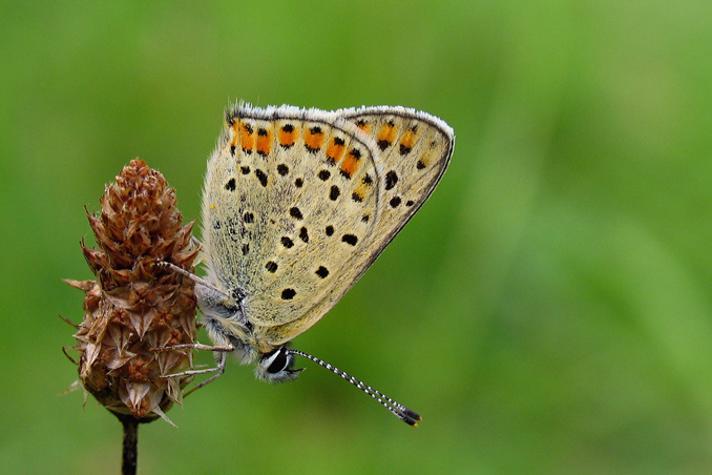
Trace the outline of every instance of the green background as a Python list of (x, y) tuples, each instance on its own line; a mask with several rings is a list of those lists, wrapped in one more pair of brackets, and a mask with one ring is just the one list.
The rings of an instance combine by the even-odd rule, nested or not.
[(295, 383), (273, 386), (254, 381), (251, 369), (232, 364), (224, 378), (168, 413), (180, 428), (157, 422), (140, 429), (140, 473), (557, 473), (708, 473), (712, 462), (712, 257), (710, 250), (712, 198), (712, 11), (707, 2), (525, 1), (296, 2), (229, 1), (197, 5), (192, 2), (27, 2), (0, 6), (0, 208), (2, 214), (0, 465), (5, 473), (118, 473), (120, 425), (91, 399), (83, 410), (81, 393), (60, 396), (76, 374), (59, 349), (72, 342), (72, 330), (56, 316), (81, 317), (81, 293), (62, 285), (61, 277), (90, 278), (77, 243), (90, 232), (81, 208), (96, 210), (104, 186), (136, 155), (161, 171), (176, 189), (186, 219), (197, 218), (205, 163), (221, 127), (223, 107), (239, 97), (261, 105), (286, 103), (328, 109), (358, 105), (399, 104), (426, 110), (451, 123), (458, 137), (451, 167), (433, 196), (355, 288), (316, 327), (296, 340), (296, 346), (333, 362), (423, 413), (422, 427), (412, 430), (343, 382), (312, 366)]

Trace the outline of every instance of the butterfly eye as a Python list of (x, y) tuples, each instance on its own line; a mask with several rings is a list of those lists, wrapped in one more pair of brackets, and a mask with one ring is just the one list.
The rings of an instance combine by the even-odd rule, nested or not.
[(266, 366), (265, 370), (270, 374), (276, 374), (280, 372), (285, 370), (289, 364), (291, 359), (283, 347), (276, 351), (268, 355), (263, 358), (261, 363), (262, 367)]
[(263, 355), (256, 368), (256, 374), (259, 379), (263, 379), (272, 382), (279, 382), (294, 379), (301, 371), (301, 369), (297, 370), (292, 369), (294, 360), (294, 356), (290, 354), (286, 348), (282, 347), (270, 353)]

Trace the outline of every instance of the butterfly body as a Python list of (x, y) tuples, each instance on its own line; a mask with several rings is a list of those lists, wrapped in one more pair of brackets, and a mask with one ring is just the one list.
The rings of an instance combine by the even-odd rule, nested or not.
[[(265, 376), (282, 363), (279, 349), (320, 320), (358, 279), (429, 196), (446, 168), (454, 146), (454, 133), (448, 125), (429, 114), (401, 107), (368, 107), (327, 111), (288, 106), (256, 108), (240, 103), (226, 113), (225, 129), (208, 163), (202, 202), (203, 255), (210, 287), (196, 286), (196, 292), (210, 336), (218, 344), (232, 344), (247, 362), (260, 357)], [(283, 368), (289, 370), (291, 360)]]

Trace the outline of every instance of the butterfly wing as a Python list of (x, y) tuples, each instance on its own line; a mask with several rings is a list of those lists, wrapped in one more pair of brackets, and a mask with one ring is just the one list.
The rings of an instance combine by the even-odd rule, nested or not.
[(376, 147), (374, 153), (376, 168), (378, 172), (378, 219), (371, 231), (371, 237), (367, 247), (351, 260), (340, 276), (343, 285), (331, 288), (329, 293), (308, 312), (295, 321), (266, 330), (268, 339), (278, 345), (290, 340), (310, 327), (328, 311), (358, 279), (431, 194), (447, 167), (454, 148), (454, 134), (452, 129), (441, 120), (426, 113), (401, 107), (366, 107), (335, 111), (335, 115), (356, 125), (363, 135), (367, 136)]
[(384, 208), (375, 232), (378, 245), (375, 251), (377, 256), (395, 236), (428, 198), (445, 172), (454, 148), (454, 131), (441, 120), (424, 112), (402, 107), (364, 107), (337, 111), (340, 116), (352, 122), (376, 142), (377, 150), (375, 157), (378, 166), (382, 171), (379, 186), (382, 190), (381, 198)]
[(203, 200), (203, 241), (209, 278), (220, 287), (229, 291), (240, 301), (246, 317), (255, 327), (255, 334), (259, 341), (267, 329), (278, 327), (308, 314), (335, 289), (348, 288), (352, 283), (344, 280), (354, 262), (370, 248), (369, 243), (378, 219), (378, 173), (373, 157), (374, 144), (353, 125), (326, 112), (288, 107), (257, 109), (241, 105), (227, 114), (226, 130), (208, 164)]

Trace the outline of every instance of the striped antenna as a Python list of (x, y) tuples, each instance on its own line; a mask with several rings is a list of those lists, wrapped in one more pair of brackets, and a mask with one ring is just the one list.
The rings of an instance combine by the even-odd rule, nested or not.
[(416, 427), (421, 420), (421, 416), (409, 409), (407, 407), (361, 381), (357, 378), (321, 359), (310, 354), (296, 349), (286, 349), (291, 354), (301, 356), (330, 371), (348, 382), (378, 402), (385, 408), (401, 420), (411, 426)]

